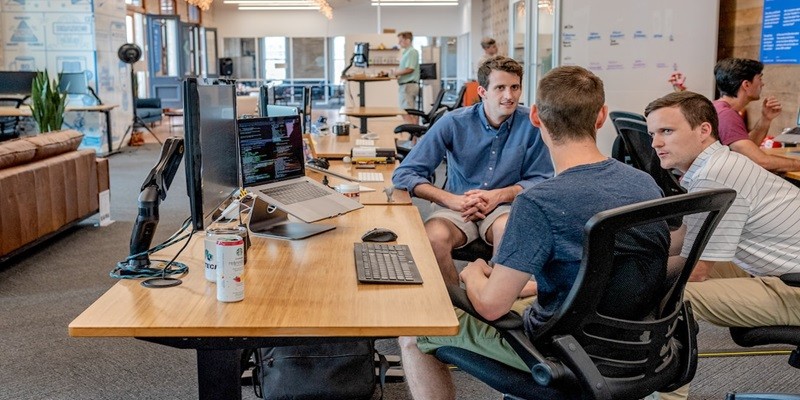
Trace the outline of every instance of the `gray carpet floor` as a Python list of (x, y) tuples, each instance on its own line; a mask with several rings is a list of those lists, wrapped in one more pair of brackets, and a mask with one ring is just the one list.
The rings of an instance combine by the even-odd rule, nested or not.
[[(111, 175), (111, 213), (115, 223), (105, 227), (96, 227), (97, 218), (93, 217), (0, 267), (0, 399), (197, 399), (195, 355), (191, 350), (179, 350), (130, 338), (70, 338), (67, 333), (67, 324), (116, 282), (107, 275), (114, 264), (125, 257), (136, 212), (136, 198), (142, 181), (158, 157), (158, 145), (144, 145), (110, 157)], [(776, 391), (800, 393), (799, 372), (786, 364), (787, 355), (701, 358), (689, 399), (723, 399), (727, 391)], [(160, 210), (161, 221), (158, 227), (155, 242), (163, 240), (176, 230), (188, 216), (188, 201), (181, 167)], [(500, 395), (462, 372), (454, 373), (460, 399), (499, 399)], [(723, 329), (701, 323), (700, 352), (737, 349)], [(405, 383), (389, 383), (385, 393), (385, 399), (410, 399)], [(378, 343), (379, 350), (388, 354), (398, 354), (395, 340), (383, 340)], [(255, 399), (251, 387), (243, 387), (244, 399)]]

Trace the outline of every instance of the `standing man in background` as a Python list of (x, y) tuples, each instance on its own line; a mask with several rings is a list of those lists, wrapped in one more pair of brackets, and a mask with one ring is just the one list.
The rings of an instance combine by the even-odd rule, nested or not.
[(766, 154), (758, 147), (769, 131), (772, 120), (778, 116), (782, 110), (780, 102), (771, 95), (763, 99), (761, 115), (753, 130), (748, 131), (740, 112), (745, 109), (750, 102), (759, 100), (764, 86), (763, 73), (764, 64), (756, 60), (735, 58), (728, 58), (718, 62), (714, 69), (717, 87), (720, 93), (720, 98), (713, 103), (719, 117), (719, 139), (722, 144), (729, 146), (731, 150), (745, 156), (760, 166), (772, 172), (800, 171), (800, 160), (795, 160), (785, 157)]
[(485, 37), (481, 42), (481, 46), (484, 51), (483, 55), (479, 62), (479, 66), (487, 59), (498, 54), (498, 50), (495, 39), (489, 37)]
[[(399, 106), (403, 109), (416, 109), (417, 107), (419, 92), (419, 53), (412, 47), (413, 33), (406, 31), (398, 33), (398, 43), (402, 50), (399, 66), (393, 73), (397, 80), (399, 87)], [(405, 114), (403, 117), (405, 123), (414, 124), (418, 123), (416, 116)]]

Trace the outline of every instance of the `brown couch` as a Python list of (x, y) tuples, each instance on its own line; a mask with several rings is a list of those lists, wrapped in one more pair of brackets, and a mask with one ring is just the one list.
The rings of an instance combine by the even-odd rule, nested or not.
[(95, 150), (77, 150), (83, 135), (75, 130), (65, 130), (0, 142), (0, 263), (98, 212), (98, 193), (109, 188), (107, 159), (96, 159)]

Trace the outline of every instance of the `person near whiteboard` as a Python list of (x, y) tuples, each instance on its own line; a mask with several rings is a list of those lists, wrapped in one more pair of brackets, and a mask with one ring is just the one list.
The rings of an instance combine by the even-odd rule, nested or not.
[(774, 96), (767, 96), (762, 101), (761, 117), (752, 130), (748, 131), (740, 112), (751, 102), (761, 99), (761, 92), (765, 84), (763, 78), (763, 70), (764, 66), (761, 62), (751, 59), (729, 58), (718, 62), (714, 69), (717, 87), (720, 93), (720, 98), (713, 102), (719, 118), (719, 139), (722, 144), (729, 146), (731, 150), (744, 155), (762, 167), (773, 172), (800, 171), (800, 160), (793, 159), (764, 153), (757, 145), (763, 141), (769, 130), (771, 123), (781, 112), (781, 104)]

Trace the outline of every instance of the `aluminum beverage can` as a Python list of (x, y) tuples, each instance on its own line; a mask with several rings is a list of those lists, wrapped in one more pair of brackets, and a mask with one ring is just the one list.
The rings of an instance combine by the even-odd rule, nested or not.
[(222, 235), (217, 237), (216, 246), (216, 256), (217, 266), (216, 270), (217, 296), (217, 300), (223, 302), (236, 302), (244, 299), (244, 284), (242, 275), (244, 271), (244, 241), (241, 237), (232, 235)]
[(216, 282), (216, 270), (217, 266), (216, 257), (216, 240), (222, 235), (236, 235), (240, 237), (245, 241), (244, 262), (247, 263), (247, 244), (248, 236), (247, 229), (244, 227), (235, 227), (231, 228), (210, 228), (206, 230), (206, 236), (204, 242), (205, 278), (211, 282)]

